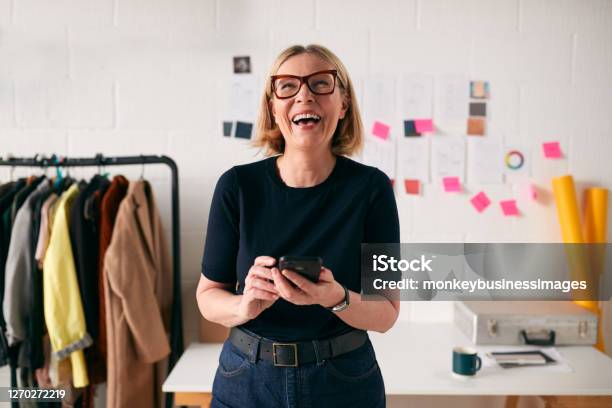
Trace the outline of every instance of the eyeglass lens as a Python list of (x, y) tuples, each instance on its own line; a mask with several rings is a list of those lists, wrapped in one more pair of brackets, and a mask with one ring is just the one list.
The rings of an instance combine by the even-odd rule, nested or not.
[[(309, 77), (307, 80), (307, 85), (312, 93), (320, 95), (329, 94), (333, 92), (335, 86), (334, 75), (330, 73), (321, 73)], [(289, 77), (285, 78), (279, 78), (275, 80), (274, 85), (275, 92), (279, 98), (286, 98), (294, 96), (299, 92), (301, 81), (299, 78), (294, 78)]]

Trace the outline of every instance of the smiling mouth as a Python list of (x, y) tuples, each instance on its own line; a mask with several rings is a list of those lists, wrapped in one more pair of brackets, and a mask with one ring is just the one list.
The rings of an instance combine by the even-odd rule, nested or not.
[(308, 114), (299, 114), (297, 115), (292, 118), (292, 122), (296, 125), (301, 126), (305, 126), (317, 124), (321, 119), (321, 117), (315, 114), (311, 114), (307, 113)]

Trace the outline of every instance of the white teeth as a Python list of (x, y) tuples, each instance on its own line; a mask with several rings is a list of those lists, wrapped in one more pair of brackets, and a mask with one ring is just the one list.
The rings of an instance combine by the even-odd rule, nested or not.
[(293, 117), (292, 121), (295, 123), (302, 119), (310, 119), (319, 120), (322, 118), (321, 117), (315, 114), (305, 113), (303, 114), (299, 114)]

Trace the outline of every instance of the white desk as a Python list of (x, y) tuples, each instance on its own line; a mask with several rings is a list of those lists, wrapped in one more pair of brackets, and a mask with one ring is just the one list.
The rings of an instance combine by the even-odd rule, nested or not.
[[(470, 340), (451, 324), (400, 324), (384, 334), (374, 333), (370, 334), (385, 381), (386, 393), (393, 395), (415, 394), (420, 395), (612, 395), (612, 359), (592, 347), (557, 347), (558, 351), (569, 360), (574, 373), (540, 372), (538, 368), (490, 369), (485, 367), (472, 378), (466, 380), (454, 378), (451, 374), (453, 346), (471, 345)], [(497, 348), (503, 351), (503, 345)]]
[[(387, 395), (505, 395), (612, 396), (612, 359), (592, 347), (558, 347), (559, 352), (569, 360), (574, 371), (570, 373), (547, 372), (543, 373), (534, 368), (521, 368), (504, 370), (484, 368), (473, 378), (465, 380), (451, 376), (452, 347), (470, 345), (470, 341), (450, 323), (414, 323), (398, 322), (393, 329), (384, 334), (372, 332), (370, 334), (385, 381)], [(195, 343), (190, 345), (178, 362), (163, 385), (163, 392), (175, 392), (177, 404), (192, 404), (205, 406), (209, 400), (221, 345)]]

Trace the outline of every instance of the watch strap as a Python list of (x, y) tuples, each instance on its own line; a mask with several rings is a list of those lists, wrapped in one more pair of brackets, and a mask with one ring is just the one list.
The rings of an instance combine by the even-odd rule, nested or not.
[(345, 294), (344, 298), (341, 302), (336, 305), (326, 308), (329, 310), (335, 312), (341, 311), (346, 309), (349, 305), (349, 300), (350, 298), (348, 289), (345, 285), (341, 284), (341, 285), (344, 290), (344, 294)]

